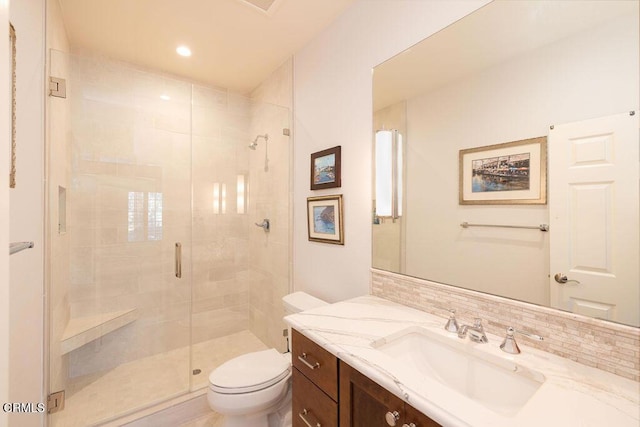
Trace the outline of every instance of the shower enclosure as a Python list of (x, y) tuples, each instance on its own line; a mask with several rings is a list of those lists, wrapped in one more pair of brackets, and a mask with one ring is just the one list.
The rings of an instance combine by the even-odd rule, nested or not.
[[(289, 291), (290, 147), (288, 132), (291, 113), (287, 108), (219, 89), (204, 87), (109, 60), (51, 51), (50, 76), (64, 80), (66, 93), (49, 96), (48, 131), (48, 232), (49, 392), (65, 391), (65, 408), (49, 416), (49, 426), (82, 426), (98, 424), (206, 386), (209, 371), (235, 355), (270, 347), (285, 350), (280, 298)], [(252, 151), (248, 146), (257, 136), (269, 134), (268, 149), (263, 139)], [(269, 232), (253, 225), (269, 218)]]

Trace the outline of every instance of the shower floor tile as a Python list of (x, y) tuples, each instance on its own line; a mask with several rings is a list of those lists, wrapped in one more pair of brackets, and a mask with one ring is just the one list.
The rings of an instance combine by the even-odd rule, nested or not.
[[(180, 348), (125, 364), (103, 373), (72, 379), (67, 386), (65, 407), (63, 411), (52, 415), (50, 425), (54, 427), (82, 427), (95, 425), (158, 403), (185, 393), (203, 388), (207, 385), (210, 371), (231, 358), (247, 352), (267, 349), (266, 345), (249, 331), (242, 331), (231, 335), (195, 344), (191, 353), (192, 364), (189, 359), (190, 352), (188, 347)], [(201, 373), (197, 375), (190, 375), (193, 369), (200, 369)], [(213, 425), (204, 420), (205, 424), (197, 424), (206, 426)]]

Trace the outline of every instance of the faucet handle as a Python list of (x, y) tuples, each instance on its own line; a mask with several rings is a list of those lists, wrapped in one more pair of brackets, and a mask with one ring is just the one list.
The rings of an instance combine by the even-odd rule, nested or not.
[(455, 318), (455, 314), (456, 310), (454, 309), (450, 309), (449, 311), (450, 315), (448, 320), (444, 328), (446, 330), (449, 332), (453, 333), (457, 333), (459, 328), (459, 326), (456, 319)]
[(517, 333), (525, 336), (539, 341), (543, 341), (545, 339), (541, 336), (524, 331), (517, 330), (510, 326), (506, 330), (506, 335), (504, 340), (500, 346), (501, 349), (506, 352), (512, 354), (517, 354), (521, 353), (520, 349), (515, 339), (514, 334)]

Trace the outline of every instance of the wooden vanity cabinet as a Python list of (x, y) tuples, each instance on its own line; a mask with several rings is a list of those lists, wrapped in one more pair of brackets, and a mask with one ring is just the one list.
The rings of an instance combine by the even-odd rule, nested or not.
[(411, 427), (415, 426), (416, 427), (441, 427), (441, 425), (436, 422), (419, 411), (410, 405), (405, 403), (405, 423)]
[[(403, 427), (440, 427), (438, 424), (349, 365), (341, 361), (317, 344), (293, 329), (292, 334), (292, 427), (299, 427), (377, 427), (394, 426)], [(395, 425), (387, 422), (387, 412), (391, 420)], [(397, 419), (393, 418), (394, 411), (397, 415)]]
[(410, 427), (439, 427), (440, 425), (423, 414), (367, 377), (344, 362), (339, 361), (340, 379), (340, 396), (339, 403), (340, 427), (382, 427), (387, 426)]
[(318, 345), (295, 330), (292, 330), (292, 427), (314, 427), (318, 425), (325, 427), (338, 427), (338, 359)]
[(325, 394), (312, 382), (294, 367), (292, 385), (293, 389), (292, 408), (292, 427), (324, 426), (333, 427), (338, 427), (338, 404)]

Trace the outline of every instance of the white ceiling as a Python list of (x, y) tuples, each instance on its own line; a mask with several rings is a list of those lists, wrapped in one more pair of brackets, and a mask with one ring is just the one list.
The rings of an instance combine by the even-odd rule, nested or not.
[[(242, 0), (59, 0), (70, 44), (74, 51), (87, 51), (172, 74), (212, 86), (223, 87), (246, 94), (259, 85), (265, 78), (327, 26), (347, 7), (356, 0), (251, 0), (256, 6)], [(175, 51), (177, 45), (188, 45), (193, 53), (189, 58), (179, 57)], [(267, 12), (260, 8), (272, 3)]]

